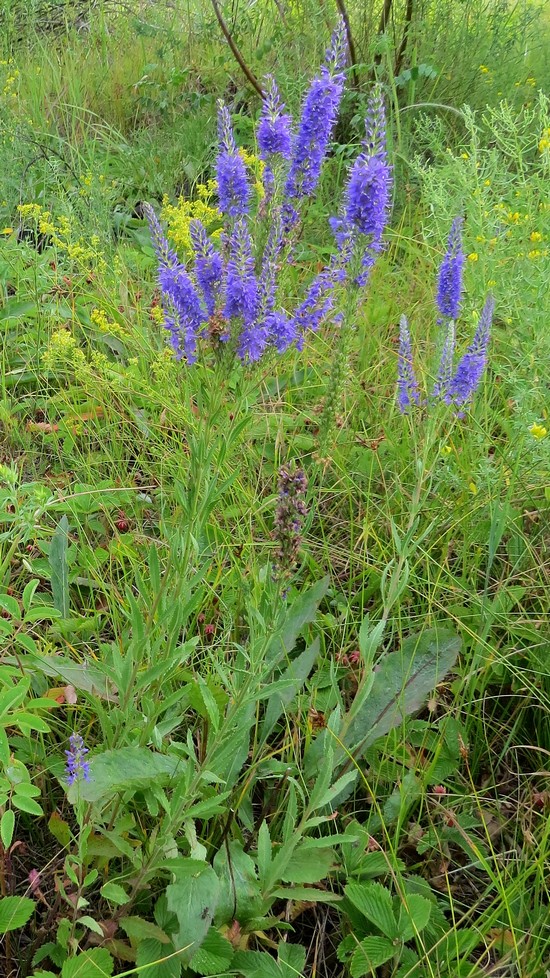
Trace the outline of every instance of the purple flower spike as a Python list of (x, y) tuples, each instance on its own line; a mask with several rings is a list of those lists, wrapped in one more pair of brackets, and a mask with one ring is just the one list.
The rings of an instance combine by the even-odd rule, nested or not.
[(296, 310), (293, 319), (293, 327), (298, 338), (300, 347), (303, 342), (303, 337), (308, 328), (316, 332), (323, 320), (333, 308), (335, 300), (334, 287), (341, 273), (333, 268), (326, 268), (315, 277), (308, 290), (305, 298)]
[(70, 749), (65, 751), (67, 759), (66, 766), (66, 775), (68, 784), (72, 785), (79, 780), (90, 781), (90, 776), (89, 763), (84, 759), (89, 751), (84, 745), (83, 737), (77, 733), (73, 733), (70, 737), (69, 741)]
[(171, 343), (179, 360), (184, 356), (189, 364), (196, 361), (196, 344), (205, 321), (206, 317), (201, 305), (198, 293), (189, 275), (183, 265), (179, 265), (176, 269), (160, 269), (159, 276), (159, 281), (163, 294), (164, 306), (169, 308), (170, 312), (165, 318), (165, 327), (171, 332)]
[(289, 159), (291, 150), (291, 116), (284, 112), (284, 105), (281, 100), (277, 86), (273, 78), (269, 75), (267, 79), (266, 95), (263, 105), (257, 132), (257, 138), (260, 151), (260, 156), (264, 161), (276, 154), (280, 154), (285, 159)]
[(459, 362), (455, 372), (449, 383), (444, 399), (449, 404), (453, 404), (460, 408), (464, 407), (471, 399), (479, 386), (487, 363), (487, 353), (494, 308), (494, 299), (488, 295), (472, 342)]
[(161, 225), (151, 205), (146, 202), (143, 207), (148, 223), (154, 248), (160, 265), (167, 267), (174, 267), (179, 264), (179, 260), (174, 249), (170, 247)]
[(222, 212), (230, 217), (237, 217), (245, 214), (249, 211), (250, 191), (244, 161), (236, 146), (229, 113), (227, 107), (220, 101), (218, 105), (218, 119), (219, 149), (217, 161), (217, 176), (219, 207)]
[(216, 302), (223, 274), (223, 264), (221, 256), (214, 247), (201, 221), (196, 219), (190, 222), (190, 235), (195, 254), (195, 273), (196, 279), (201, 289), (209, 317), (215, 314)]
[(327, 52), (326, 63), (321, 69), (320, 75), (313, 79), (304, 102), (299, 126), (285, 188), (285, 196), (287, 203), (285, 210), (285, 223), (288, 231), (296, 222), (298, 216), (293, 203), (313, 194), (319, 181), (322, 164), (325, 158), (336, 120), (343, 91), (345, 77), (341, 70), (345, 57), (345, 35), (343, 26), (341, 22), (333, 37), (331, 46)]
[(447, 244), (447, 249), (439, 270), (438, 285), (436, 297), (436, 304), (443, 318), (455, 320), (458, 318), (462, 293), (462, 279), (464, 260), (464, 253), (462, 247), (462, 237), (461, 232), (463, 221), (462, 217), (456, 217), (452, 224)]
[(399, 345), (398, 372), (398, 406), (402, 414), (406, 414), (411, 404), (420, 404), (420, 398), (418, 386), (415, 376), (412, 361), (412, 349), (408, 323), (406, 317), (402, 316), (400, 322)]

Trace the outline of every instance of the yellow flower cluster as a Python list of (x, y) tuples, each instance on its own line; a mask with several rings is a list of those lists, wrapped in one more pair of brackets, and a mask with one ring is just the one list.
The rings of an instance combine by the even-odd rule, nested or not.
[(22, 218), (27, 219), (36, 225), (40, 233), (50, 238), (52, 245), (60, 251), (65, 252), (70, 260), (76, 264), (88, 267), (91, 263), (95, 268), (103, 270), (106, 266), (105, 259), (98, 250), (100, 240), (97, 235), (92, 235), (86, 244), (81, 237), (73, 241), (73, 230), (71, 222), (66, 215), (61, 215), (54, 220), (50, 211), (35, 203), (20, 204), (17, 209)]
[(550, 152), (550, 127), (543, 130), (543, 133), (538, 145), (538, 149), (541, 154), (546, 152)]
[(101, 332), (105, 334), (109, 334), (113, 336), (117, 336), (124, 339), (128, 337), (128, 333), (120, 324), (113, 320), (109, 319), (105, 311), (94, 307), (90, 314), (90, 319), (99, 330)]
[(541, 440), (546, 437), (547, 433), (547, 429), (545, 426), (535, 423), (529, 428), (529, 430), (532, 436), (537, 440)]
[(69, 330), (65, 329), (58, 329), (52, 333), (48, 348), (44, 353), (42, 359), (43, 366), (47, 369), (54, 369), (60, 366), (70, 366), (76, 370), (85, 366), (85, 356), (82, 350), (78, 346), (77, 340)]
[(14, 67), (13, 58), (8, 60), (0, 60), (0, 67), (3, 67), (7, 69), (7, 73), (3, 83), (2, 95), (6, 98), (16, 99), (18, 95), (17, 89), (20, 73), (18, 69)]
[(210, 180), (208, 184), (199, 184), (197, 188), (197, 199), (191, 201), (180, 195), (176, 205), (171, 205), (167, 197), (163, 199), (161, 218), (166, 222), (169, 235), (177, 247), (187, 252), (191, 252), (192, 246), (190, 232), (190, 225), (192, 220), (199, 219), (209, 231), (213, 225), (220, 225), (212, 231), (212, 237), (216, 240), (221, 234), (221, 229), (222, 216), (218, 208), (210, 203), (217, 187), (216, 182)]
[(265, 192), (263, 184), (263, 176), (265, 168), (265, 162), (243, 148), (239, 148), (239, 152), (246, 165), (251, 171), (254, 181), (254, 187), (259, 198), (265, 197)]

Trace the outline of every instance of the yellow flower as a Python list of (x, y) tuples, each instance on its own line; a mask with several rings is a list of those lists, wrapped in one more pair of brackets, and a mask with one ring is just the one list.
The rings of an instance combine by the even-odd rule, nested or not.
[(547, 428), (535, 422), (529, 429), (529, 431), (536, 440), (540, 440), (544, 438), (547, 434)]
[(534, 250), (529, 251), (527, 257), (531, 260), (535, 260), (541, 256), (542, 252), (538, 249), (534, 249)]
[(491, 288), (497, 285), (497, 281), (493, 279), (489, 279), (487, 283), (488, 287)]
[(489, 187), (491, 186), (491, 180), (487, 179), (484, 182), (484, 186)]
[(490, 69), (486, 66), (482, 64), (483, 65), (479, 65), (479, 68), (480, 72), (485, 74), (489, 73)]
[(477, 262), (479, 257), (477, 253), (475, 252), (471, 252), (467, 257), (468, 261), (473, 262), (471, 263)]
[(538, 242), (542, 241), (543, 237), (541, 233), (538, 231), (533, 231), (530, 235), (530, 240), (533, 242)]
[(530, 77), (526, 79), (526, 84), (532, 87), (536, 87), (536, 80), (534, 77)]
[(472, 481), (470, 481), (468, 486), (469, 490), (474, 496), (477, 495), (478, 490), (476, 484)]
[(3, 235), (9, 235), (13, 233), (13, 228), (11, 227), (5, 227), (0, 233)]
[(469, 155), (466, 151), (461, 154), (461, 158), (467, 160), (471, 157)]
[(544, 137), (539, 140), (538, 149), (541, 154), (545, 151), (550, 149), (550, 138)]
[(446, 456), (450, 455), (452, 451), (452, 447), (447, 444), (442, 446), (441, 451), (442, 456)]

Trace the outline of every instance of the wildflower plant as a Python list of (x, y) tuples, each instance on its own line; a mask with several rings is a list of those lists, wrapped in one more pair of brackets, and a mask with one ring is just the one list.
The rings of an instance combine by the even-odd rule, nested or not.
[[(462, 219), (458, 216), (452, 224), (444, 257), (440, 265), (436, 295), (436, 303), (440, 316), (438, 320), (442, 330), (441, 354), (434, 384), (431, 393), (431, 403), (441, 401), (456, 408), (460, 415), (472, 400), (480, 384), (487, 364), (488, 348), (495, 303), (492, 296), (487, 296), (473, 339), (463, 355), (455, 365), (455, 322), (459, 315), (463, 288), (463, 276), (464, 254), (461, 235)], [(397, 399), (400, 413), (408, 413), (412, 406), (421, 404), (418, 384), (414, 372), (410, 334), (406, 317), (401, 318), (399, 341)]]
[(286, 109), (274, 79), (269, 77), (256, 135), (263, 172), (263, 194), (256, 200), (247, 170), (245, 153), (237, 147), (228, 106), (218, 103), (218, 152), (216, 164), (217, 199), (224, 227), (214, 237), (200, 220), (191, 220), (189, 227), (192, 255), (184, 264), (169, 243), (151, 206), (145, 207), (157, 256), (164, 320), (176, 358), (194, 364), (205, 341), (211, 343), (221, 357), (227, 351), (244, 363), (256, 363), (269, 349), (281, 353), (293, 345), (301, 349), (309, 332), (318, 330), (324, 321), (337, 318), (341, 290), (346, 289), (345, 315), (349, 322), (358, 301), (358, 290), (366, 285), (371, 268), (382, 247), (382, 237), (388, 219), (391, 188), (391, 171), (386, 152), (384, 107), (379, 89), (372, 92), (367, 112), (365, 139), (360, 153), (350, 171), (339, 216), (330, 221), (336, 245), (332, 256), (291, 309), (285, 304), (280, 286), (280, 272), (292, 255), (303, 209), (315, 194), (332, 137), (343, 92), (346, 49), (344, 24), (339, 22), (319, 73), (314, 77), (305, 96), (299, 121), (295, 124)]

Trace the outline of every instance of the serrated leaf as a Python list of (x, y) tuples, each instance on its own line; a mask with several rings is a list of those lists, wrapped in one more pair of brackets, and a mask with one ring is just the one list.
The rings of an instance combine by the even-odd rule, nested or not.
[(366, 975), (373, 977), (377, 968), (391, 959), (396, 953), (396, 948), (390, 941), (383, 937), (373, 936), (369, 936), (362, 941), (356, 949), (351, 959), (349, 967), (352, 978), (362, 978)]
[(121, 885), (109, 881), (101, 887), (101, 896), (105, 899), (120, 906), (124, 905), (129, 902), (130, 898)]
[(50, 546), (49, 560), (51, 575), (51, 583), (54, 606), (60, 613), (63, 618), (68, 618), (69, 614), (68, 554), (68, 535), (69, 525), (67, 516), (63, 515), (53, 535)]
[(220, 883), (220, 892), (214, 920), (218, 926), (238, 919), (242, 924), (261, 913), (262, 901), (260, 886), (257, 879), (255, 864), (251, 856), (243, 851), (242, 844), (237, 840), (232, 840), (229, 844), (229, 853), (224, 845), (214, 857), (213, 866)]
[(344, 892), (347, 899), (373, 924), (387, 937), (391, 940), (398, 936), (397, 925), (393, 910), (393, 903), (391, 893), (382, 884), (375, 882), (362, 884), (353, 882), (346, 886)]
[(337, 863), (337, 858), (333, 849), (311, 847), (305, 842), (296, 848), (289, 863), (281, 873), (281, 879), (286, 882), (301, 884), (318, 882), (326, 878)]
[(283, 978), (301, 978), (305, 966), (306, 956), (306, 950), (303, 946), (283, 941), (278, 944), (278, 962), (281, 972)]
[(114, 969), (114, 960), (108, 951), (104, 948), (95, 948), (80, 953), (74, 958), (69, 959), (64, 962), (61, 973), (61, 978), (110, 978)]
[(80, 781), (68, 789), (69, 800), (73, 803), (79, 798), (91, 802), (96, 801), (103, 797), (127, 790), (139, 790), (155, 785), (164, 785), (176, 778), (180, 779), (183, 775), (185, 763), (181, 758), (155, 753), (146, 747), (126, 747), (107, 751), (90, 758), (90, 782)]
[(154, 939), (147, 938), (138, 944), (136, 960), (136, 970), (139, 975), (143, 974), (143, 978), (179, 978), (181, 971), (181, 956), (171, 950), (167, 950), (166, 946)]
[(215, 928), (211, 927), (198, 951), (194, 954), (189, 964), (189, 968), (202, 976), (211, 976), (218, 975), (229, 967), (234, 953), (234, 949), (229, 941), (222, 936)]
[(282, 971), (278, 964), (271, 955), (266, 952), (256, 951), (238, 951), (235, 955), (232, 964), (233, 968), (236, 969), (238, 974), (242, 974), (244, 978), (282, 978)]
[(406, 895), (406, 906), (402, 905), (400, 908), (398, 924), (398, 935), (402, 941), (406, 942), (412, 939), (417, 933), (422, 931), (428, 924), (431, 916), (432, 906), (431, 902), (427, 899), (418, 894), (411, 893)]
[(35, 901), (26, 897), (12, 896), (8, 896), (0, 899), (0, 934), (4, 934), (8, 932), (19, 928), (25, 925), (31, 917), (35, 910), (36, 905)]
[(162, 944), (166, 944), (170, 943), (170, 939), (160, 927), (137, 916), (130, 916), (119, 919), (119, 927), (125, 932), (128, 937), (138, 939), (150, 938), (158, 941)]
[(173, 935), (174, 948), (182, 951), (181, 959), (183, 963), (188, 963), (202, 943), (212, 923), (220, 891), (220, 885), (217, 875), (208, 863), (190, 859), (172, 860), (173, 870), (176, 880), (166, 888), (167, 905), (169, 910), (176, 915), (179, 927), (177, 934)]

